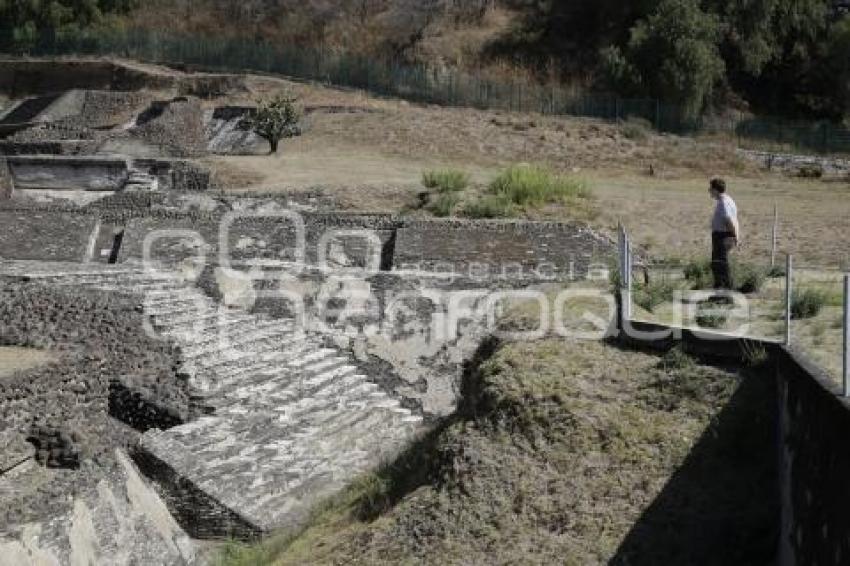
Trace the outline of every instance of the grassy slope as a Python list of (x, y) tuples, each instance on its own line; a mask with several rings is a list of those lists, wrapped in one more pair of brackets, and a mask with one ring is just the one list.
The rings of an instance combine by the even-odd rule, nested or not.
[[(708, 223), (713, 205), (706, 191), (710, 176), (724, 175), (739, 206), (743, 233), (742, 257), (765, 264), (769, 257), (774, 203), (780, 208), (779, 251), (793, 253), (801, 265), (833, 267), (849, 262), (850, 233), (843, 229), (850, 210), (847, 182), (806, 180), (763, 171), (737, 157), (730, 142), (652, 135), (629, 137), (627, 127), (590, 120), (454, 108), (420, 106), (396, 100), (371, 97), (362, 93), (253, 77), (249, 82), (250, 92), (232, 97), (231, 103), (251, 103), (253, 99), (291, 85), (308, 106), (340, 106), (368, 111), (310, 114), (308, 130), (302, 137), (286, 141), (279, 156), (218, 156), (207, 159), (223, 188), (230, 191), (289, 193), (317, 189), (334, 198), (341, 208), (362, 211), (404, 212), (417, 205), (422, 171), (453, 166), (470, 174), (472, 185), (461, 195), (464, 200), (475, 199), (504, 167), (521, 162), (542, 164), (584, 180), (595, 196), (592, 210), (577, 209), (572, 203), (516, 208), (516, 215), (537, 219), (586, 220), (595, 227), (612, 233), (619, 219), (627, 225), (636, 244), (660, 257), (683, 257), (710, 252)], [(656, 175), (647, 175), (651, 163)]]
[(503, 346), (468, 379), (464, 404), (458, 416), (379, 474), (366, 478), (318, 511), (304, 532), (276, 537), (255, 548), (230, 547), (226, 564), (553, 563), (583, 564), (610, 561), (617, 563), (762, 563), (770, 560), (774, 544), (773, 457), (770, 382), (757, 376), (744, 377), (728, 372), (589, 342), (547, 341)]

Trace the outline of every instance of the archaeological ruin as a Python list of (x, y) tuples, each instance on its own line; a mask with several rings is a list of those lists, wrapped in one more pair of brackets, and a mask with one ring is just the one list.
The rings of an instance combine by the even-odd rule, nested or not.
[(316, 502), (389, 459), (456, 405), (463, 366), (481, 344), (502, 292), (519, 291), (536, 298), (535, 284), (604, 272), (615, 246), (609, 239), (581, 226), (548, 222), (429, 220), (389, 215), (338, 213), (330, 203), (273, 196), (229, 196), (217, 191), (210, 171), (198, 159), (208, 154), (249, 152), (257, 137), (238, 126), (247, 108), (214, 105), (217, 93), (240, 88), (239, 77), (202, 74), (161, 76), (119, 64), (0, 60), (0, 91), (14, 101), (0, 113), (0, 352), (11, 347), (50, 355), (0, 377), (0, 419), (4, 451), (0, 460), (0, 564), (189, 564), (198, 561), (198, 540), (251, 540), (279, 528), (299, 525)]

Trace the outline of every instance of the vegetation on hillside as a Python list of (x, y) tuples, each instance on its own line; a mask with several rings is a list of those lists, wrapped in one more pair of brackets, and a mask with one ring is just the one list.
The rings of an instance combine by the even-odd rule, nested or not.
[(126, 15), (137, 6), (136, 0), (54, 0), (47, 2), (36, 0), (0, 0), (0, 46), (14, 44), (24, 47), (35, 42), (39, 37), (50, 36), (59, 37), (78, 33), (82, 30), (98, 26), (116, 26), (119, 22), (119, 16)]
[(574, 84), (586, 89), (613, 91), (629, 97), (653, 97), (680, 107), (690, 117), (712, 108), (749, 107), (756, 112), (843, 120), (850, 110), (850, 16), (839, 0), (642, 0), (573, 0), (566, 2), (515, 0), (343, 0), (339, 2), (280, 0), (181, 0), (177, 2), (121, 0), (53, 1), (17, 0), (0, 2), (0, 30), (4, 41), (25, 45), (39, 37), (72, 34), (91, 26), (164, 30), (214, 39), (239, 38), (412, 62), (426, 63), (437, 69), (452, 67), (489, 72), (509, 72), (513, 79), (535, 76), (540, 80)]

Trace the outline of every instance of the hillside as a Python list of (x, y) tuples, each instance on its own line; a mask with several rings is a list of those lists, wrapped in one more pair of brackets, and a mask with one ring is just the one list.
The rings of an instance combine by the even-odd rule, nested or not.
[(617, 1), (533, 2), (526, 0), (346, 0), (340, 2), (279, 0), (196, 0), (136, 2), (103, 0), (79, 5), (69, 2), (16, 2), (0, 4), (0, 44), (23, 51), (34, 44), (83, 36), (90, 42), (106, 31), (131, 34), (138, 29), (191, 36), (210, 41), (238, 38), (381, 59), (424, 64), (435, 69), (456, 68), (503, 79), (565, 85), (587, 91), (615, 92), (624, 97), (652, 97), (676, 106), (682, 115), (691, 118), (705, 112), (734, 108), (758, 113), (842, 121), (850, 108), (850, 21), (846, 3), (838, 0), (758, 0), (742, 4), (733, 0), (645, 0), (625, 3)]

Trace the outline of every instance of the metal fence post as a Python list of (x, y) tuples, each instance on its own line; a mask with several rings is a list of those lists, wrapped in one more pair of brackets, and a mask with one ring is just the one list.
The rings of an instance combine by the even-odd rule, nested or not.
[(786, 261), (786, 295), (785, 299), (786, 303), (785, 307), (785, 345), (790, 347), (792, 338), (791, 331), (791, 323), (792, 291), (792, 255), (788, 254)]
[(618, 220), (617, 236), (618, 234), (618, 263), (619, 285), (622, 290), (623, 285), (625, 267), (624, 248), (624, 230), (622, 225)]
[(776, 204), (774, 204), (774, 210), (772, 232), (771, 259), (771, 268), (775, 268), (776, 252), (777, 245), (778, 227), (778, 208)]
[(626, 233), (625, 240), (625, 296), (623, 301), (624, 303), (624, 318), (627, 320), (631, 320), (632, 314), (632, 254), (630, 238)]
[(845, 274), (844, 278), (843, 323), (843, 381), (843, 393), (845, 397), (850, 397), (850, 275)]

